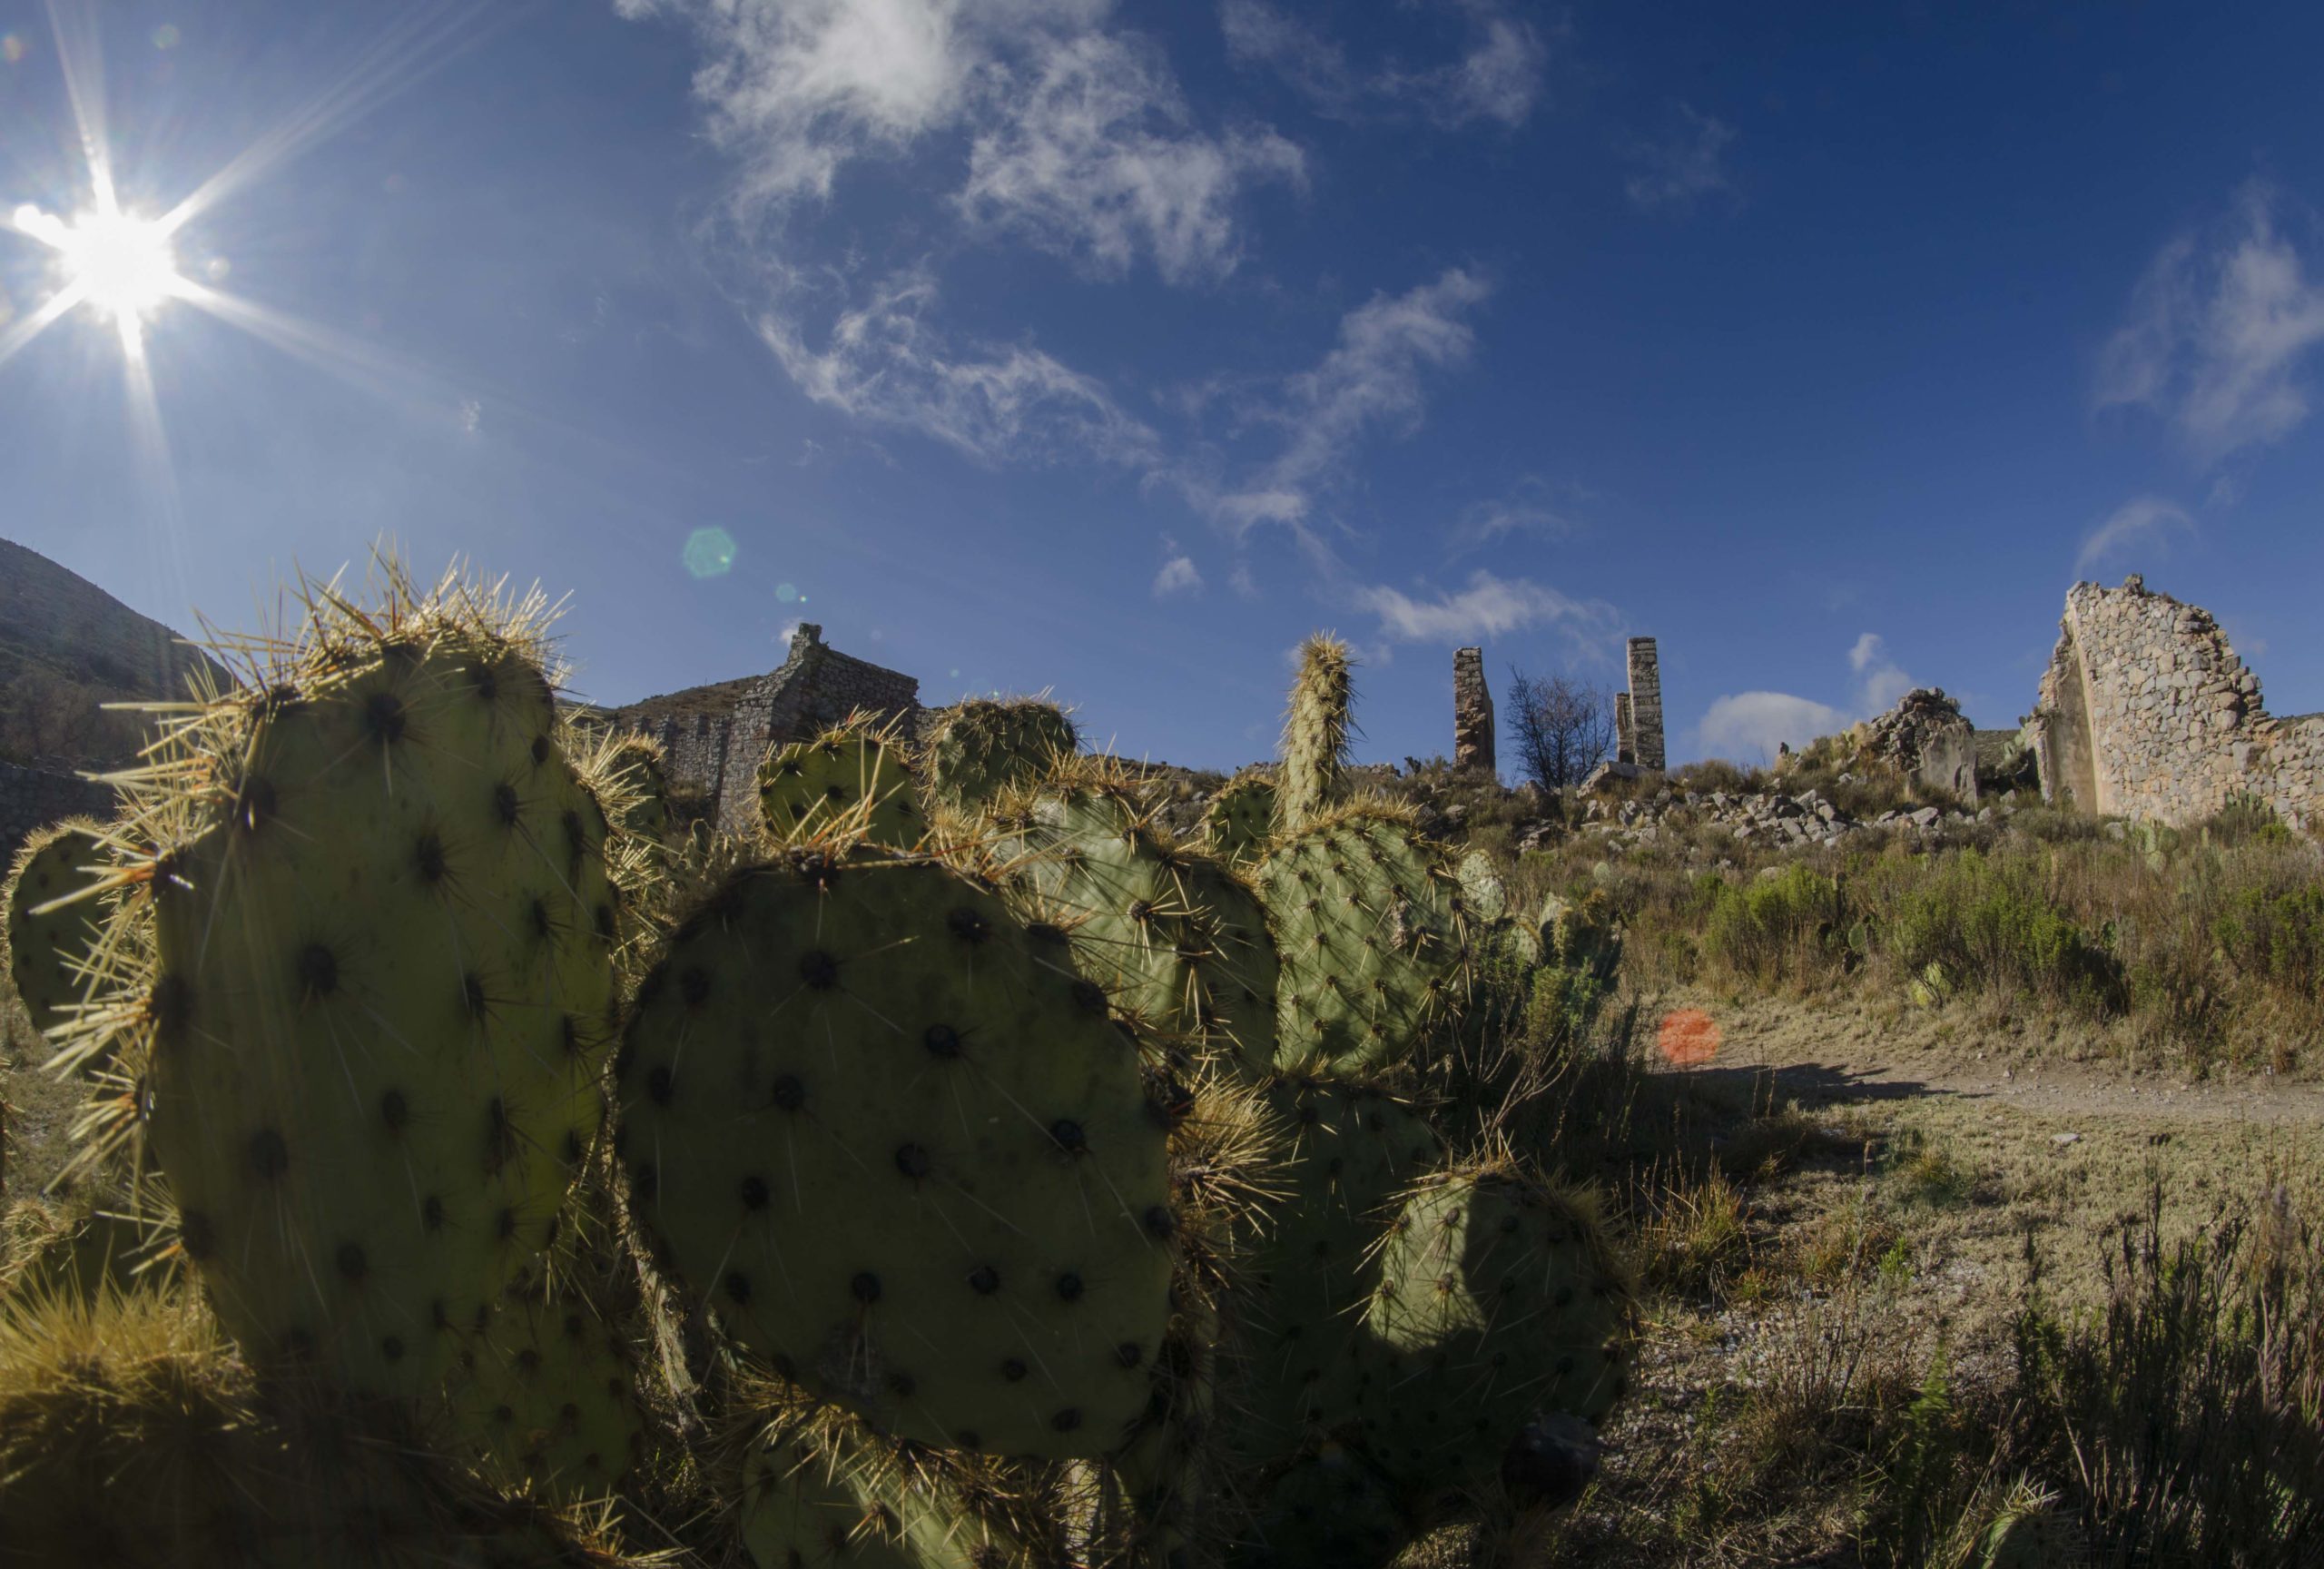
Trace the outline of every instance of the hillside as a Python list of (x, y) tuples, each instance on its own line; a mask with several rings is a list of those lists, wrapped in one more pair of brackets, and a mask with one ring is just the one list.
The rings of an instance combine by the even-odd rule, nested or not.
[(0, 538), (0, 761), (84, 763), (127, 758), (138, 750), (142, 726), (133, 715), (103, 712), (103, 704), (181, 696), (190, 673), (206, 666), (222, 685), (226, 674), (204, 655), (183, 646), (172, 629), (131, 609), (103, 589), (25, 547)]

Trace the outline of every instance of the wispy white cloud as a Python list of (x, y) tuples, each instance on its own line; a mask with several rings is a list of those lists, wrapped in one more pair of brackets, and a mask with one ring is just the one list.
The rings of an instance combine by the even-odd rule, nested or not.
[(2205, 232), (2178, 235), (2162, 248), (2133, 291), (2127, 320), (2106, 342), (2099, 360), (2093, 396), (2097, 407), (2142, 406), (2167, 417), (2199, 460), (2213, 463), (2240, 449), (2277, 440), (2302, 422), (2309, 413), (2309, 393), (2299, 374), (2324, 337), (2324, 285), (2309, 281), (2301, 253), (2278, 223), (2279, 194), (2270, 183), (2254, 178), (2239, 190), (2227, 217)]
[(969, 163), (955, 205), (975, 229), (1016, 236), (1106, 272), (1119, 272), (1146, 252), (1169, 281), (1217, 276), (1231, 269), (1240, 252), (1233, 202), (1252, 182), (1304, 179), (1304, 154), (1263, 125), (1220, 134), (1196, 125), (1162, 52), (1136, 34), (1111, 27), (1113, 0), (615, 0), (625, 16), (674, 15), (694, 25), (706, 56), (694, 81), (714, 141), (740, 161), (739, 206), (759, 219), (830, 196), (849, 163), (905, 155), (940, 132), (965, 133)]
[(1618, 611), (1601, 600), (1578, 598), (1528, 578), (1505, 578), (1478, 568), (1461, 590), (1441, 590), (1423, 598), (1389, 586), (1359, 587), (1348, 595), (1353, 608), (1376, 617), (1386, 641), (1467, 644), (1544, 627), (1557, 628), (1582, 647), (1601, 653), (1620, 624)]
[(1219, 276), (1232, 270), (1240, 252), (1232, 204), (1242, 187), (1254, 181), (1305, 182), (1305, 157), (1298, 147), (1267, 129), (1210, 136), (1193, 130), (1181, 94), (1157, 51), (1136, 40), (1092, 32), (1052, 42), (1011, 88), (1009, 112), (975, 135), (960, 208), (971, 222), (990, 230), (1012, 232), (1048, 250), (1082, 261), (1095, 271), (1119, 274), (1144, 251), (1167, 281)]
[(1337, 484), (1360, 442), (1377, 431), (1408, 435), (1423, 419), (1426, 375), (1464, 360), (1473, 346), (1474, 333), (1465, 318), (1492, 292), (1484, 278), (1458, 268), (1400, 295), (1379, 294), (1343, 317), (1334, 348), (1313, 369), (1286, 378), (1275, 399), (1246, 407), (1247, 421), (1279, 426), (1285, 438), (1279, 452), (1237, 486), (1197, 493), (1206, 510), (1238, 536), (1261, 524), (1281, 524), (1303, 530), (1321, 492)]
[(1727, 152), (1737, 135), (1734, 127), (1682, 102), (1674, 105), (1674, 123), (1659, 137), (1632, 141), (1626, 150), (1628, 159), (1638, 166), (1624, 186), (1632, 206), (1645, 212), (1680, 212), (1690, 210), (1704, 198), (1734, 189), (1726, 163)]
[(1577, 528), (1568, 508), (1553, 498), (1551, 486), (1537, 478), (1526, 477), (1504, 495), (1477, 501), (1465, 508), (1446, 533), (1447, 545), (1454, 557), (1520, 536), (1543, 539), (1563, 538)]
[(1744, 762), (1764, 762), (1773, 757), (1781, 743), (1796, 747), (1892, 708), (1917, 683), (1892, 656), (1881, 634), (1862, 632), (1846, 656), (1853, 680), (1849, 706), (1846, 708), (1791, 694), (1759, 689), (1719, 696), (1712, 701), (1697, 728), (1697, 740), (1704, 755)]
[(1157, 599), (1177, 593), (1198, 592), (1205, 584), (1195, 561), (1180, 549), (1176, 540), (1166, 534), (1162, 541), (1167, 558), (1154, 579), (1151, 591)]
[(1847, 722), (1838, 709), (1807, 698), (1773, 691), (1751, 691), (1718, 697), (1709, 706), (1698, 728), (1699, 745), (1705, 755), (1746, 763), (1765, 763), (1773, 759), (1782, 744), (1798, 747), (1817, 736), (1836, 732)]
[(806, 340), (797, 301), (785, 297), (763, 311), (756, 323), (759, 333), (801, 390), (815, 401), (862, 419), (917, 429), (986, 463), (1042, 465), (1082, 455), (1128, 467), (1150, 467), (1159, 455), (1158, 439), (1151, 429), (1121, 410), (1103, 385), (1029, 344), (957, 343), (930, 320), (938, 287), (926, 271), (907, 271), (880, 281), (863, 304), (841, 307), (818, 345)]
[(2195, 532), (2194, 519), (2184, 508), (2164, 498), (2143, 495), (2124, 504), (2084, 538), (2076, 558), (2076, 572), (2085, 572), (2112, 557), (2135, 548), (2161, 554), (2167, 550), (2172, 534)]
[(1273, 70), (1324, 115), (1344, 119), (1413, 113), (1450, 128), (1485, 119), (1513, 128), (1526, 121), (1541, 98), (1551, 44), (1541, 28), (1499, 0), (1441, 0), (1440, 8), (1458, 11), (1466, 21), (1466, 44), (1457, 59), (1417, 69), (1391, 61), (1367, 67), (1356, 64), (1340, 42), (1274, 0), (1220, 0), (1220, 22), (1231, 58), (1239, 64)]
[(1850, 668), (1857, 677), (1856, 712), (1866, 715), (1886, 711), (1915, 686), (1911, 676), (1889, 657), (1884, 640), (1877, 633), (1865, 632), (1851, 647), (1848, 657)]

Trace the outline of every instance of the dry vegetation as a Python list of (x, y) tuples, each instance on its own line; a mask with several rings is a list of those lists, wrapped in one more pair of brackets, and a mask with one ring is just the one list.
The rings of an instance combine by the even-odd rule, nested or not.
[[(1608, 1195), (1646, 1301), (1642, 1387), (1609, 1428), (1607, 1468), (1581, 1505), (1522, 1544), (1440, 1537), (1425, 1554), (1431, 1566), (1500, 1560), (1536, 1565), (2294, 1565), (2324, 1563), (2324, 1256), (2317, 1231), (2324, 1098), (2301, 1074), (2324, 1045), (2324, 851), (2246, 808), (2179, 834), (2024, 808), (1930, 841), (1872, 832), (1807, 854), (1758, 852), (1705, 824), (1613, 859), (1587, 834), (1511, 865), (1515, 903), (1600, 889), (1623, 913), (1628, 933), (1621, 1004), (1577, 1034), (1551, 1009), (1514, 1010), (1541, 1094), (1522, 1133)], [(1730, 1049), (1712, 1067), (1670, 1071), (1653, 1050), (1656, 1021), (1683, 1004), (1718, 1017)], [(1472, 840), (1506, 854), (1505, 802), (1485, 796), (1466, 814)], [(1861, 815), (1887, 808), (1876, 782), (1822, 780)], [(1685, 781), (1702, 792), (1764, 783), (1741, 777)]]

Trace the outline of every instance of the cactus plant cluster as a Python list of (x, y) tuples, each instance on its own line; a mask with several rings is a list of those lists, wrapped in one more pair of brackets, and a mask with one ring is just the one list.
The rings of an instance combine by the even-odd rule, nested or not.
[[(1456, 865), (1394, 807), (1350, 796), (1347, 649), (1310, 640), (1275, 784), (1246, 779), (1194, 845), (1171, 835), (1131, 769), (1078, 755), (1070, 722), (1042, 702), (962, 704), (921, 745), (858, 719), (763, 759), (760, 830), (731, 838), (674, 824), (658, 755), (560, 715), (540, 603), (454, 576), (425, 594), (392, 567), (369, 598), (317, 587), (302, 627), (252, 652), (236, 686), (168, 710), (119, 821), (27, 857), (20, 885), (72, 857), (67, 904), (11, 892), (13, 966), (56, 1016), (61, 1061), (103, 1064), (88, 1130), (134, 1152), (84, 1166), (161, 1267), (124, 1273), (117, 1227), (43, 1240), (45, 1274), (178, 1337), (156, 1363), (249, 1416), (248, 1433), (287, 1432), (315, 1392), (431, 1451), (458, 1488), (422, 1512), (508, 1562), (621, 1550), (556, 1509), (610, 1496), (627, 1537), (712, 1560), (979, 1569), (1011, 1564), (1385, 1564), (1448, 1511), (1519, 1505), (1535, 1434), (1602, 1418), (1622, 1388), (1627, 1294), (1586, 1199), (1544, 1183), (1508, 1151), (1461, 1149), (1418, 1091), (1462, 1020), (1477, 945), (1516, 941), (1610, 975), (1610, 923), (1579, 906), (1523, 923), (1487, 864)], [(295, 1542), (345, 1518), (333, 1478), (300, 1501)], [(8, 1287), (0, 1322), (19, 1325), (66, 1295)], [(74, 954), (68, 1002), (49, 1002), (57, 954)]]

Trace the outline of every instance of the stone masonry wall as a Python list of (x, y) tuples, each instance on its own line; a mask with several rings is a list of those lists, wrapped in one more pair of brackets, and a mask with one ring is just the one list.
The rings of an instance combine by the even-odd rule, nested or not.
[(1483, 670), (1481, 647), (1457, 648), (1454, 656), (1454, 742), (1452, 762), (1456, 769), (1475, 769), (1490, 775), (1498, 773), (1494, 706)]
[(115, 799), (112, 787), (74, 775), (0, 763), (0, 875), (23, 841), (37, 829), (60, 819), (78, 814), (106, 819), (114, 812)]
[(1626, 765), (1634, 765), (1637, 759), (1630, 693), (1624, 691), (1615, 694), (1616, 745), (1616, 762)]
[(1634, 760), (1640, 767), (1659, 771), (1666, 767), (1663, 713), (1656, 639), (1641, 636), (1628, 640), (1628, 670)]
[(2041, 683), (2032, 729), (2044, 799), (2071, 798), (2082, 810), (2142, 817), (2182, 826), (2211, 814), (2235, 795), (2248, 794), (2267, 802), (2285, 822), (2310, 828), (2324, 825), (2324, 714), (2285, 719), (2266, 714), (2257, 675), (2242, 664), (2210, 613), (2146, 588), (2135, 575), (2116, 590), (2082, 582), (2069, 591), (2058, 646)]
[(727, 714), (674, 715), (645, 727), (665, 749), (665, 773), (673, 787), (699, 791), (714, 804), (714, 824), (724, 831), (738, 831), (757, 820), (757, 769), (770, 747), (812, 735), (859, 709), (914, 722), (920, 709), (916, 679), (839, 652), (821, 642), (821, 627), (803, 623), (794, 632), (784, 665), (748, 687)]

